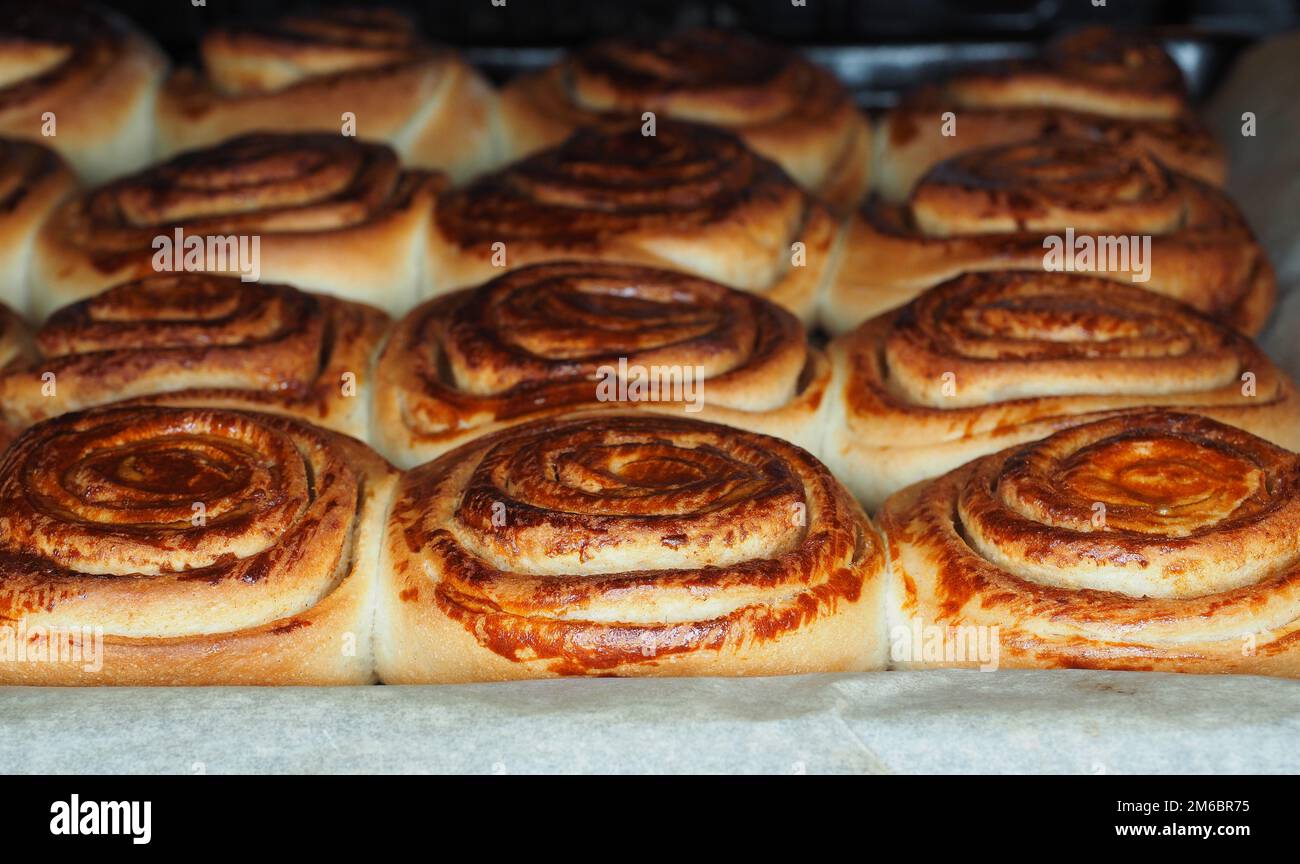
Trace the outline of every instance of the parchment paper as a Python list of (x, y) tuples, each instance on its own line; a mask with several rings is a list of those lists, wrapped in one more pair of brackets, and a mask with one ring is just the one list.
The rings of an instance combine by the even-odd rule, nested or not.
[[(0, 772), (139, 772), (194, 773), (275, 772), (735, 772), (758, 773), (1023, 772), (1102, 773), (1300, 772), (1300, 682), (1245, 677), (1063, 671), (954, 671), (755, 679), (573, 680), (447, 687), (116, 689), (0, 688)], [(1278, 361), (1300, 379), (1300, 119), (1293, 83), (1300, 80), (1300, 35), (1289, 34), (1249, 52), (1218, 93), (1206, 114), (1232, 155), (1230, 186), (1278, 267), (1283, 298), (1262, 343)], [(1241, 112), (1256, 112), (1257, 137), (1241, 136)]]
[(488, 774), (548, 772), (741, 772), (746, 773), (1037, 772), (1099, 774), (1199, 772), (1293, 772), (1300, 769), (1300, 683), (1247, 677), (1068, 671), (939, 671), (756, 679), (564, 680), (482, 685), (316, 689), (0, 689), (0, 770), (7, 772), (154, 772), (177, 773), (290, 772), (454, 772)]

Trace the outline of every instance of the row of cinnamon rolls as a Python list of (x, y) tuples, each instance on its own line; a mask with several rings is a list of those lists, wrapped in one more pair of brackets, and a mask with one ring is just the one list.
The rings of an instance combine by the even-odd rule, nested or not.
[(358, 440), (287, 417), (221, 408), (117, 405), (52, 418), (29, 429), (0, 457), (0, 682), (7, 684), (274, 684), (447, 683), (561, 676), (757, 675), (936, 667), (1074, 668), (1300, 675), (1300, 456), (1238, 428), (1198, 415), (1159, 410), (1120, 413), (990, 454), (891, 496), (873, 522), (821, 462), (783, 439), (672, 415), (620, 412), (572, 413), (494, 432), (401, 475)]
[(955, 277), (819, 348), (791, 312), (759, 296), (686, 274), (628, 264), (569, 261), (527, 266), (427, 301), (396, 322), (374, 307), (283, 285), (205, 274), (160, 274), (121, 284), (58, 311), (32, 334), (15, 314), (7, 318), (0, 359), (0, 416), (12, 431), (63, 413), (121, 400), (217, 403), (294, 415), (367, 441), (398, 466), (411, 467), (489, 431), (566, 411), (624, 407), (679, 414), (782, 437), (825, 460), (869, 508), (903, 486), (993, 450), (1104, 414), (1164, 405), (1207, 414), (1289, 447), (1300, 448), (1300, 404), (1294, 384), (1248, 337), (1184, 304), (1139, 288), (1086, 275), (1023, 270), (976, 272)]
[[(106, 667), (0, 662), (4, 680), (34, 683), (304, 683), (458, 681), (561, 675), (765, 674), (939, 665), (1054, 666), (1300, 674), (1292, 637), (1300, 612), (1290, 586), (1300, 575), (1300, 407), (1294, 385), (1242, 334), (1166, 297), (1076, 274), (970, 273), (817, 349), (790, 313), (754, 295), (674, 272), (572, 261), (526, 268), (428, 302), (391, 328), (379, 310), (290, 288), (204, 275), (150, 277), (62, 309), (29, 341), (16, 317), (6, 321), (0, 400), (17, 437), (0, 461), (0, 625), (77, 640), (99, 627)], [(600, 388), (636, 369), (675, 370), (697, 398)]]
[[(45, 137), (93, 183), (137, 169), (150, 160), (257, 130), (338, 132), (346, 114), (355, 118), (360, 136), (389, 143), (413, 166), (444, 171), (459, 180), (561, 141), (576, 128), (617, 123), (645, 112), (727, 128), (834, 206), (848, 208), (863, 196), (874, 164), (884, 195), (901, 199), (930, 165), (962, 150), (1061, 133), (1113, 144), (1135, 142), (1175, 169), (1215, 184), (1223, 181), (1223, 154), (1189, 108), (1179, 69), (1155, 42), (1097, 27), (1055, 40), (1037, 58), (970, 71), (911, 93), (876, 132), (834, 75), (780, 45), (736, 33), (694, 29), (661, 39), (615, 38), (578, 49), (544, 70), (519, 76), (498, 92), (455, 52), (426, 40), (413, 20), (390, 8), (325, 9), (212, 28), (200, 38), (198, 67), (172, 70), (161, 51), (126, 18), (90, 2), (8, 6), (0, 49), (10, 71), (0, 92), (0, 133), (26, 138)], [(943, 134), (931, 121), (949, 111), (963, 115), (961, 136)], [(54, 115), (57, 133), (40, 131)]]
[(56, 157), (30, 142), (5, 141), (2, 186), (11, 204), (0, 216), (0, 241), (9, 251), (0, 294), (36, 319), (118, 283), (167, 270), (235, 273), (365, 302), (399, 316), (424, 299), (481, 283), (505, 271), (541, 262), (576, 259), (628, 263), (675, 270), (767, 297), (809, 323), (839, 334), (961, 272), (998, 269), (1091, 269), (1104, 278), (1174, 297), (1252, 334), (1262, 327), (1274, 303), (1273, 268), (1234, 204), (1219, 189), (1172, 171), (1141, 150), (1066, 139), (1006, 145), (954, 157), (924, 176), (904, 204), (878, 200), (843, 221), (732, 134), (701, 125), (662, 121), (651, 136), (638, 125), (578, 132), (564, 142), (460, 187), (449, 187), (442, 175), (404, 168), (391, 148), (345, 136), (259, 133), (235, 138), (78, 194)]
[[(202, 42), (202, 69), (179, 71), (163, 84), (163, 64), (129, 23), (92, 7), (26, 9), (8, 18), (15, 76), (0, 92), (0, 133), (57, 147), (90, 182), (118, 176), (49, 212), (71, 182), (44, 154), (11, 153), (6, 187), (26, 204), (2, 233), (19, 243), (51, 216), (29, 259), (19, 244), (2, 288), (8, 300), (38, 316), (149, 269), (155, 238), (179, 230), (194, 236), (260, 235), (263, 276), (404, 312), (422, 298), (484, 281), (498, 268), (578, 256), (670, 267), (767, 296), (839, 333), (962, 270), (1039, 264), (1047, 234), (1145, 235), (1155, 243), (1145, 284), (1257, 332), (1272, 304), (1272, 272), (1237, 210), (1215, 187), (1223, 180), (1223, 155), (1189, 108), (1177, 66), (1157, 45), (1127, 34), (1089, 29), (1058, 40), (1033, 60), (962, 74), (913, 94), (886, 116), (878, 135), (832, 75), (787, 50), (740, 35), (697, 30), (661, 40), (621, 39), (578, 50), (547, 70), (515, 80), (498, 95), (452, 53), (427, 44), (400, 14), (347, 9), (212, 31)], [(109, 144), (110, 131), (155, 125), (165, 144)], [(87, 170), (86, 158), (112, 159), (119, 148), (138, 158), (111, 170)], [(56, 134), (43, 135), (41, 105), (63, 121)], [(130, 93), (160, 91), (154, 115)], [(139, 171), (153, 152), (169, 160)], [(859, 210), (873, 171), (875, 195)], [(355, 139), (339, 123), (355, 114)], [(17, 166), (43, 171), (39, 182)]]

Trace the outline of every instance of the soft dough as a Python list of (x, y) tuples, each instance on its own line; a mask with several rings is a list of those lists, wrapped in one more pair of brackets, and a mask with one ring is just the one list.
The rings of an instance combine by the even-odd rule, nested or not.
[(377, 544), (396, 473), (366, 446), (350, 438), (284, 417), (235, 411), (161, 407), (114, 407), (67, 415), (36, 425), (21, 435), (0, 460), (0, 603), (5, 623), (34, 639), (38, 634), (76, 648), (64, 655), (78, 660), (0, 663), (0, 683), (39, 685), (285, 685), (360, 684), (374, 681), (371, 633)]
[(996, 665), (1002, 667), (1085, 668), (1296, 676), (1300, 668), (1300, 457), (1248, 433), (1201, 416), (1164, 411), (1122, 415), (1072, 428), (980, 458), (944, 476), (909, 487), (886, 501), (880, 520), (889, 547), (891, 652), (895, 667)]
[(884, 550), (861, 509), (824, 467), (803, 450), (778, 439), (707, 423), (642, 412), (630, 416), (604, 412), (537, 421), (476, 440), (404, 475), (386, 534), (376, 651), (381, 679), (391, 683), (461, 682), (572, 675), (756, 675), (880, 669), (884, 658), (882, 603)]
[(398, 465), (409, 466), (431, 459), (467, 440), (510, 425), (581, 408), (637, 408), (722, 423), (785, 438), (815, 452), (820, 448), (830, 371), (823, 352), (810, 345), (803, 327), (793, 315), (759, 296), (675, 272), (600, 262), (562, 262), (519, 268), (482, 285), (428, 301), (399, 322), (382, 355), (375, 384), (375, 446)]
[(977, 457), (1109, 413), (1162, 404), (1200, 413), (1251, 431), (1285, 447), (1300, 448), (1300, 402), (1294, 383), (1248, 338), (1178, 302), (1135, 287), (1083, 275), (1032, 271), (968, 273), (928, 290), (907, 306), (873, 319), (829, 345), (833, 374), (823, 459), (866, 505), (874, 510), (889, 494), (915, 481), (941, 474)]

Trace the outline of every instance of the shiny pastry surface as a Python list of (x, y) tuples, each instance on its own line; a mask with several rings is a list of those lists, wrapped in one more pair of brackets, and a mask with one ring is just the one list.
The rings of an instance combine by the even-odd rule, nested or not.
[(909, 488), (886, 503), (881, 522), (890, 544), (892, 575), (900, 603), (893, 614), (939, 624), (999, 626), (1003, 660), (1013, 665), (1206, 671), (1247, 671), (1292, 675), (1300, 670), (1294, 635), (1300, 624), (1300, 457), (1245, 432), (1203, 417), (1170, 411), (1120, 416), (1077, 427), (976, 460), (940, 478)]
[(825, 469), (803, 450), (776, 439), (701, 422), (660, 416), (598, 414), (543, 420), (478, 440), (406, 474), (391, 513), (387, 541), (391, 582), (384, 591), (390, 646), (379, 651), (384, 680), (453, 680), (581, 674), (769, 674), (803, 669), (866, 668), (880, 647), (876, 602), (884, 551), (860, 510)]

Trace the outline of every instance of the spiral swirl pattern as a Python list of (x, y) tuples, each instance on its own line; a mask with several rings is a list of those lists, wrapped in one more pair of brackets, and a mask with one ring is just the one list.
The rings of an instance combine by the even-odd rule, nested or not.
[(1116, 417), (1062, 431), (1046, 439), (984, 457), (934, 481), (902, 492), (886, 504), (881, 521), (890, 543), (892, 575), (901, 601), (894, 613), (947, 625), (999, 626), (1003, 658), (1013, 665), (1159, 669), (1183, 671), (1252, 671), (1286, 675), (1300, 672), (1300, 657), (1293, 648), (1300, 615), (1300, 457), (1238, 429), (1199, 416), (1158, 412)]
[(845, 88), (829, 73), (776, 44), (725, 31), (696, 29), (659, 39), (620, 38), (598, 42), (576, 52), (550, 70), (513, 80), (502, 95), (506, 135), (519, 155), (556, 143), (581, 126), (615, 125), (648, 110), (662, 116), (719, 126), (737, 134), (754, 150), (781, 165), (799, 184), (838, 206), (849, 207), (861, 197), (868, 179), (870, 144), (869, 127)]
[(490, 85), (455, 54), (425, 42), (413, 20), (391, 9), (341, 8), (267, 18), (206, 32), (201, 42), (203, 70), (180, 70), (168, 82), (160, 99), (159, 126), (167, 154), (209, 145), (231, 136), (259, 130), (338, 132), (345, 111), (360, 119), (363, 137), (387, 141), (408, 164), (447, 171), (459, 180), (488, 166), (497, 160), (490, 120), (494, 98)]
[[(887, 200), (902, 200), (931, 166), (969, 150), (1044, 138), (1075, 137), (1111, 146), (1127, 146), (1152, 155), (1168, 167), (1217, 186), (1223, 183), (1226, 168), (1223, 150), (1195, 115), (1188, 102), (1180, 70), (1157, 42), (1103, 28), (1088, 28), (1052, 42), (1040, 57), (961, 72), (941, 84), (921, 87), (905, 97), (883, 122), (878, 189)], [(946, 133), (941, 123), (950, 112), (955, 119), (957, 134)]]
[[(36, 335), (40, 358), (0, 377), (0, 406), (16, 425), (25, 426), (51, 416), (112, 401), (136, 399), (158, 402), (236, 406), (297, 415), (361, 438), (365, 435), (364, 393), (344, 396), (343, 379), (350, 372), (359, 388), (368, 385), (370, 360), (389, 323), (379, 310), (278, 285), (200, 274), (158, 275), (115, 287), (95, 297), (64, 308), (49, 319)], [(45, 383), (52, 372), (57, 388), (51, 393)]]
[(1195, 411), (1238, 426), (1288, 447), (1300, 447), (1300, 402), (1293, 384), (1250, 340), (1176, 302), (1142, 289), (1082, 275), (1017, 271), (966, 274), (928, 290), (906, 307), (878, 318), (832, 343), (832, 417), (824, 458), (870, 508), (899, 488), (1014, 443), (1040, 438), (1061, 427), (1095, 419), (1102, 414), (1160, 404)]
[[(59, 151), (82, 175), (94, 181), (148, 162), (151, 157), (151, 125), (155, 94), (167, 62), (155, 46), (123, 18), (97, 5), (76, 3), (45, 4), (5, 3), (0, 11), (5, 27), (0, 37), (0, 57), (6, 70), (0, 89), (0, 133), (39, 141)], [(53, 114), (57, 125), (51, 134), (47, 115)]]
[[(542, 152), (442, 197), (437, 209), (430, 271), (443, 290), (483, 282), (499, 273), (501, 251), (506, 267), (573, 258), (619, 261), (680, 270), (738, 288), (763, 293), (800, 315), (808, 315), (829, 260), (836, 228), (828, 212), (790, 182), (780, 168), (746, 149), (736, 136), (706, 127), (661, 120), (654, 135), (644, 135), (640, 126), (621, 124), (616, 131), (583, 130), (557, 147)], [(796, 267), (790, 252), (795, 241), (805, 244), (806, 262)]]
[(350, 574), (357, 512), (377, 461), (361, 445), (307, 425), (262, 414), (175, 408), (109, 408), (57, 418), (29, 429), (7, 451), (0, 469), (0, 603), (6, 618), (25, 616), (31, 623), (52, 626), (102, 625), (106, 634), (127, 639), (179, 638), (257, 628), (313, 609)]
[(574, 674), (755, 674), (804, 669), (865, 668), (882, 645), (873, 609), (884, 555), (865, 517), (827, 471), (804, 451), (773, 438), (679, 418), (583, 414), (521, 426), (472, 443), (406, 475), (394, 506), (387, 541), (393, 581), (385, 591), (390, 647), (379, 646), (381, 674), (388, 681), (508, 678)]
[(1271, 309), (1276, 285), (1272, 268), (1239, 211), (1223, 193), (1188, 177), (1170, 172), (1144, 153), (1131, 148), (1112, 148), (1076, 138), (1019, 143), (964, 153), (934, 167), (913, 190), (906, 206), (874, 201), (851, 224), (846, 235), (844, 263), (823, 307), (822, 320), (834, 332), (906, 302), (924, 289), (964, 272), (1013, 268), (1082, 270), (1174, 297), (1225, 320), (1247, 333), (1259, 330)]
[[(400, 464), (418, 464), (471, 437), (504, 425), (580, 407), (645, 407), (669, 412), (700, 411), (699, 418), (766, 432), (812, 447), (820, 435), (819, 408), (830, 373), (822, 353), (809, 346), (802, 326), (792, 315), (756, 296), (674, 272), (617, 264), (561, 262), (519, 269), (479, 287), (432, 300), (406, 318), (389, 341), (378, 368), (376, 433), (382, 450)], [(637, 402), (601, 402), (600, 384), (619, 372), (620, 364), (633, 371), (666, 370), (679, 390)]]
[[(260, 279), (285, 282), (406, 311), (414, 292), (416, 262), (436, 181), (429, 174), (403, 171), (394, 152), (388, 147), (338, 135), (266, 133), (233, 138), (209, 149), (194, 151), (95, 189), (61, 207), (47, 224), (37, 245), (38, 269), (52, 297), (69, 301), (93, 294), (115, 282), (142, 277), (161, 270), (195, 269), (185, 262), (185, 236), (200, 238), (204, 245), (200, 271), (239, 274), (255, 237)], [(242, 241), (244, 249), (224, 242), (214, 255), (211, 238)]]

